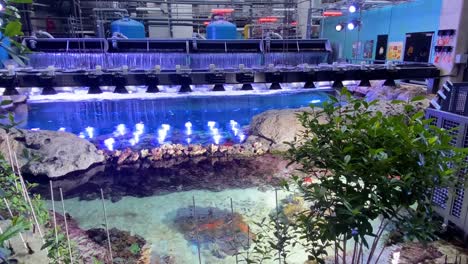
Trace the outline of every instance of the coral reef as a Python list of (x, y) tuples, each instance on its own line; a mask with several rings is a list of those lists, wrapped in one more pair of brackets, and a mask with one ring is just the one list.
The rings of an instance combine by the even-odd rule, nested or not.
[(178, 210), (177, 215), (174, 222), (177, 230), (182, 233), (189, 243), (196, 245), (199, 241), (201, 249), (210, 250), (211, 254), (221, 259), (233, 255), (242, 249), (246, 249), (248, 244), (256, 237), (250, 231), (248, 224), (244, 222), (242, 215), (235, 213), (233, 214), (229, 211), (211, 207), (204, 208), (196, 206), (195, 211), (196, 219), (194, 216), (193, 208), (182, 208)]

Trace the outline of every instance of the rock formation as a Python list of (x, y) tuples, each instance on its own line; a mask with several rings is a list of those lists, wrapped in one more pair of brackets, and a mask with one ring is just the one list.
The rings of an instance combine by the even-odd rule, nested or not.
[(0, 153), (8, 159), (10, 156), (7, 139), (7, 136), (12, 150), (17, 155), (19, 165), (23, 173), (35, 176), (46, 176), (50, 178), (57, 178), (68, 174), (72, 172), (85, 170), (96, 164), (100, 163), (104, 161), (104, 155), (91, 143), (72, 134), (64, 132), (48, 131), (35, 131), (14, 129), (8, 132), (4, 129), (0, 129)]

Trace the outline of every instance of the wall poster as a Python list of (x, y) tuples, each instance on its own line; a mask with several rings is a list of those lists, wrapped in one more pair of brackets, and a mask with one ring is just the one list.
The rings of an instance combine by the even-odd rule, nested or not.
[(369, 40), (365, 42), (363, 50), (363, 58), (366, 59), (372, 59), (374, 44), (374, 40)]
[(353, 42), (352, 47), (352, 57), (356, 59), (361, 57), (362, 51), (362, 42), (358, 41), (357, 42)]
[(390, 42), (388, 46), (387, 59), (388, 60), (402, 60), (403, 50), (404, 43), (402, 42)]

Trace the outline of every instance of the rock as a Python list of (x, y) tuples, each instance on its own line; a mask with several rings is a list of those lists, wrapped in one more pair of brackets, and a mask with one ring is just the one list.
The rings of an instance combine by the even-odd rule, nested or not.
[[(250, 135), (246, 143), (253, 144), (257, 142), (270, 147), (270, 150), (277, 151), (285, 151), (290, 147), (284, 142), (292, 142), (296, 136), (297, 136), (305, 129), (300, 123), (297, 117), (297, 115), (303, 112), (309, 112), (313, 110), (310, 108), (302, 108), (298, 109), (270, 110), (253, 117), (252, 121), (250, 125), (249, 134)], [(321, 122), (326, 122), (326, 120), (321, 120)]]
[[(79, 227), (78, 223), (67, 214), (67, 222), (69, 233), (70, 238), (73, 242), (79, 252), (80, 257), (83, 263), (94, 263), (95, 260), (99, 260), (103, 263), (108, 263), (108, 251), (106, 247), (108, 245), (101, 245), (97, 243), (88, 237), (87, 233)], [(56, 213), (57, 226), (59, 226), (61, 230), (65, 230), (65, 225), (64, 218), (60, 213)]]
[(184, 236), (190, 243), (197, 243), (197, 233), (198, 235), (198, 240), (202, 248), (208, 248), (211, 254), (223, 260), (226, 256), (231, 256), (242, 250), (246, 250), (246, 245), (255, 238), (255, 234), (251, 233), (247, 224), (243, 219), (242, 215), (238, 213), (233, 214), (227, 210), (223, 210), (213, 207), (195, 207), (197, 218), (196, 222), (193, 216), (193, 208), (181, 208), (177, 211), (175, 221), (175, 226)]
[[(114, 264), (116, 260), (122, 260), (117, 263), (134, 264), (138, 263), (142, 255), (142, 248), (145, 246), (146, 242), (141, 236), (136, 235), (132, 235), (127, 231), (122, 231), (112, 227), (109, 231), (114, 262)], [(86, 232), (91, 240), (103, 247), (107, 247), (108, 243), (107, 235), (105, 229), (99, 228), (95, 228), (87, 231)]]
[(98, 151), (96, 147), (88, 141), (70, 133), (51, 131), (41, 131), (19, 130), (15, 129), (8, 133), (4, 130), (0, 128), (0, 153), (5, 157), (9, 157), (9, 153), (6, 138), (8, 137), (13, 152), (17, 154), (19, 164), (23, 172), (27, 174), (37, 176), (39, 175), (54, 178), (61, 177), (73, 172), (86, 170), (95, 164), (102, 163), (105, 159), (104, 155)]

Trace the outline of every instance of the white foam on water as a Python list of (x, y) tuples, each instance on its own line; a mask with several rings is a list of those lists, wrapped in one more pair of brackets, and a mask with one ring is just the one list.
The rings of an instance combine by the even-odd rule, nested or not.
[(268, 95), (277, 94), (300, 93), (305, 93), (313, 91), (328, 91), (331, 89), (327, 87), (325, 88), (319, 88), (311, 90), (310, 89), (290, 88), (286, 88), (282, 90), (278, 90), (258, 89), (250, 91), (234, 90), (228, 90), (221, 92), (214, 92), (210, 90), (200, 91), (197, 89), (189, 93), (177, 93), (178, 88), (173, 91), (154, 93), (145, 93), (140, 91), (127, 94), (117, 94), (110, 92), (104, 92), (101, 94), (87, 94), (85, 90), (80, 90), (75, 93), (60, 93), (53, 95), (30, 95), (28, 101), (34, 103), (65, 101), (77, 101), (100, 100), (117, 100), (140, 99), (178, 98), (199, 97), (219, 97), (232, 96), (255, 95)]

